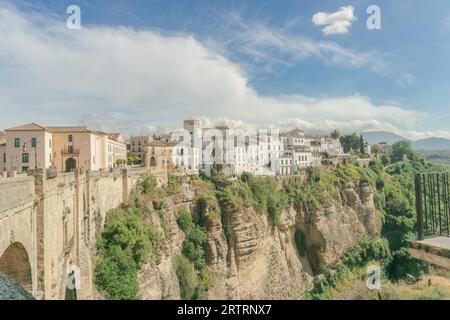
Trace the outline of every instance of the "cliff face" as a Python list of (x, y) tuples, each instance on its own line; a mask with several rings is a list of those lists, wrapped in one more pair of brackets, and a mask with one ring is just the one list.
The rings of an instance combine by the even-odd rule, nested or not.
[[(365, 234), (378, 234), (381, 229), (381, 218), (374, 205), (372, 188), (366, 183), (352, 182), (343, 186), (338, 194), (328, 198), (321, 206), (314, 208), (303, 207), (296, 210), (291, 207), (282, 212), (279, 226), (274, 227), (268, 216), (260, 214), (251, 207), (233, 211), (222, 218), (208, 208), (204, 210), (202, 221), (207, 231), (206, 256), (210, 278), (210, 286), (206, 294), (206, 299), (295, 299), (312, 288), (313, 275), (319, 272), (321, 268), (337, 262), (344, 252), (356, 245)], [(139, 278), (142, 299), (180, 299), (180, 290), (177, 277), (173, 266), (173, 257), (181, 255), (184, 233), (179, 229), (176, 220), (179, 209), (184, 208), (193, 211), (195, 206), (195, 198), (203, 191), (190, 183), (185, 183), (177, 194), (166, 198), (162, 203), (163, 215), (153, 215), (151, 223), (166, 236), (156, 258), (140, 270)], [(300, 233), (303, 240), (301, 249), (296, 239)]]

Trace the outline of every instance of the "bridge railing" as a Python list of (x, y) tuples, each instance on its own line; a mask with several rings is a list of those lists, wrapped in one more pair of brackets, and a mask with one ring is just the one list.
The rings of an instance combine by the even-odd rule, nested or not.
[(450, 173), (446, 172), (439, 172), (437, 173), (424, 173), (416, 174), (415, 179), (416, 204), (417, 222), (418, 239), (422, 240), (427, 236), (445, 236), (450, 237), (449, 221), (450, 219)]

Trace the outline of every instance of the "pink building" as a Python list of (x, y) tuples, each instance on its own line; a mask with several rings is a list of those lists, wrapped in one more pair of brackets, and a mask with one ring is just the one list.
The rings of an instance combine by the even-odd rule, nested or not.
[[(90, 130), (89, 128), (84, 126), (50, 127), (45, 127), (33, 123), (6, 130), (6, 167), (8, 171), (15, 171), (22, 172), (30, 169), (55, 167), (58, 172), (69, 172), (76, 168), (81, 168), (85, 170), (98, 170), (116, 166), (111, 160), (126, 159), (126, 146), (117, 134), (109, 135), (103, 132)], [(110, 147), (114, 144), (114, 148)]]

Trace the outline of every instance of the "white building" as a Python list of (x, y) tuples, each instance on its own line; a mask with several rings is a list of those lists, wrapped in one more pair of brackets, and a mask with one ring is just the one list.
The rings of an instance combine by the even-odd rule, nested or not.
[(277, 173), (277, 175), (290, 175), (294, 173), (295, 169), (295, 167), (293, 161), (293, 156), (291, 151), (287, 151), (283, 152), (278, 160)]
[(108, 136), (107, 146), (108, 152), (108, 167), (111, 168), (115, 168), (118, 166), (117, 161), (120, 160), (126, 160), (127, 158), (127, 148), (122, 135), (119, 133), (109, 133)]
[(170, 136), (164, 137), (168, 141), (178, 141), (177, 146), (173, 150), (172, 160), (176, 166), (183, 166), (194, 174), (200, 172), (210, 175), (213, 164), (226, 174), (237, 175), (247, 172), (256, 175), (288, 175), (297, 173), (299, 169), (321, 164), (323, 159), (329, 154), (338, 155), (343, 153), (339, 141), (330, 138), (306, 136), (303, 131), (296, 129), (289, 132), (280, 134), (279, 130), (255, 129), (233, 129), (226, 126), (217, 126), (213, 128), (203, 128), (200, 120), (184, 120), (184, 130), (172, 132)]

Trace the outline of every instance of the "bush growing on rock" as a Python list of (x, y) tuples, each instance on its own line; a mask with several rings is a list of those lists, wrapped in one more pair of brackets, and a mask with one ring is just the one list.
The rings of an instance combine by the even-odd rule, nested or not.
[(203, 246), (206, 241), (206, 231), (200, 225), (193, 224), (191, 228), (186, 235), (186, 238), (183, 244), (183, 255), (187, 258), (194, 263), (195, 268), (200, 271), (206, 267), (205, 254)]
[(190, 212), (184, 209), (181, 209), (178, 214), (177, 223), (181, 230), (185, 231), (183, 232), (188, 232), (192, 225), (192, 216)]
[(174, 267), (177, 278), (179, 282), (181, 298), (183, 299), (190, 300), (195, 297), (196, 289), (198, 285), (198, 278), (195, 272), (193, 264), (189, 260), (182, 256), (176, 256), (174, 259)]

